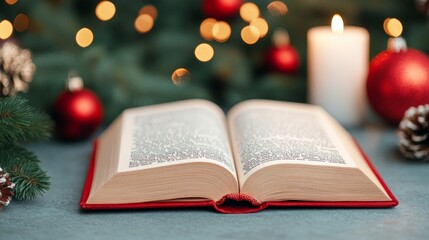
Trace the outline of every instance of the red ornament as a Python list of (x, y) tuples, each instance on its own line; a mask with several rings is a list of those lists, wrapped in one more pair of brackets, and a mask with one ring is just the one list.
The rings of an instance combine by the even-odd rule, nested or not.
[(239, 12), (240, 8), (243, 3), (243, 0), (204, 0), (202, 6), (204, 14), (208, 17), (214, 18), (218, 20), (223, 20), (235, 17)]
[(300, 60), (298, 52), (290, 44), (290, 40), (289, 35), (287, 31), (283, 29), (277, 29), (274, 33), (272, 37), (273, 46), (268, 51), (266, 55), (266, 63), (268, 68), (275, 71), (287, 74), (292, 74), (296, 73), (299, 69), (299, 64)]
[(101, 124), (103, 113), (103, 108), (101, 103), (97, 96), (92, 91), (83, 88), (81, 77), (73, 77), (68, 80), (68, 90), (60, 93), (55, 102), (53, 109), (53, 113), (56, 124), (56, 133), (60, 139), (72, 141), (82, 140), (90, 136)]
[(375, 57), (370, 64), (367, 82), (367, 93), (369, 101), (374, 110), (381, 116), (390, 122), (395, 124), (399, 123), (407, 109), (412, 106), (416, 106), (429, 103), (429, 57), (420, 51), (413, 49), (406, 49), (401, 51), (387, 50), (382, 52)]
[(283, 45), (285, 46), (273, 47), (267, 52), (266, 61), (268, 66), (271, 70), (276, 71), (287, 74), (292, 74), (297, 72), (299, 68), (299, 57), (298, 53), (292, 46), (288, 45)]

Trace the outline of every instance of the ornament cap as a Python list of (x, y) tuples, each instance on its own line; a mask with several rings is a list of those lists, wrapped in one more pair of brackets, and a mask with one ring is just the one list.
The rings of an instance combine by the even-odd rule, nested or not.
[(82, 78), (75, 72), (71, 71), (68, 76), (66, 83), (67, 90), (71, 91), (75, 91), (83, 89), (83, 85), (84, 86)]
[(407, 50), (407, 44), (404, 38), (400, 37), (395, 37), (397, 38), (389, 38), (388, 41), (387, 48), (388, 50), (396, 52), (405, 51)]
[(286, 30), (282, 28), (277, 28), (279, 29), (276, 29), (272, 37), (272, 41), (274, 46), (278, 47), (289, 46), (290, 44), (290, 38), (287, 30)]

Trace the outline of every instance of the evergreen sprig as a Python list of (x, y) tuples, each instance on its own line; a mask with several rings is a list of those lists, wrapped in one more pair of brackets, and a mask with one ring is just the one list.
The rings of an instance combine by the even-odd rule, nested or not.
[(28, 99), (17, 96), (15, 97), (5, 97), (0, 99), (0, 147), (13, 143), (24, 143), (35, 142), (48, 139), (51, 135), (53, 124), (49, 117), (45, 114), (35, 110), (28, 103)]
[(21, 146), (15, 145), (14, 146), (10, 146), (6, 149), (0, 149), (0, 161), (2, 168), (10, 174), (12, 183), (15, 183), (14, 197), (19, 200), (30, 200), (42, 194), (49, 189), (50, 182), (46, 172), (41, 169), (40, 162), (35, 154)]
[(48, 115), (42, 112), (35, 110), (34, 109), (32, 115), (30, 119), (30, 124), (27, 126), (23, 126), (24, 133), (22, 137), (23, 142), (28, 143), (32, 143), (41, 141), (49, 139), (51, 136), (52, 131), (54, 126), (53, 123)]
[(31, 120), (32, 108), (28, 104), (27, 100), (23, 98), (19, 97), (5, 97), (0, 99), (0, 147), (12, 142), (18, 142), (24, 140), (25, 133), (24, 129), (29, 127)]
[(41, 195), (48, 189), (50, 184), (49, 179), (46, 173), (40, 166), (40, 162), (35, 154), (34, 154), (18, 144), (41, 141), (50, 137), (53, 127), (53, 123), (49, 116), (32, 108), (24, 98), (17, 96), (15, 97), (8, 97), (0, 98), (0, 166), (10, 173), (11, 179), (15, 184), (14, 197), (20, 200), (30, 200)]

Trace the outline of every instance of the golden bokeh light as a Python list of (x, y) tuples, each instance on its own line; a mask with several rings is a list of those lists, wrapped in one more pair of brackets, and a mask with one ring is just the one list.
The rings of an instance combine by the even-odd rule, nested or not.
[(217, 22), (217, 20), (213, 18), (207, 18), (201, 23), (200, 28), (200, 34), (203, 39), (208, 40), (213, 40), (213, 27)]
[(391, 18), (386, 18), (383, 23), (383, 28), (385, 32), (385, 33), (389, 34), (388, 31), (387, 25), (388, 23)]
[(17, 0), (5, 0), (6, 3), (10, 5), (13, 5), (19, 1)]
[(93, 34), (91, 30), (87, 28), (83, 28), (79, 30), (76, 35), (76, 41), (79, 46), (83, 48), (88, 47), (92, 43), (94, 38)]
[(95, 11), (97, 18), (98, 18), (102, 21), (107, 21), (111, 19), (115, 14), (116, 10), (115, 6), (112, 2), (108, 1), (100, 1), (96, 7)]
[(26, 15), (21, 13), (22, 14), (18, 14), (14, 19), (13, 25), (16, 31), (21, 32), (25, 31), (29, 26), (29, 19)]
[(383, 24), (384, 30), (387, 34), (393, 37), (398, 37), (402, 34), (403, 28), (403, 27), (401, 23), (398, 19), (394, 18), (387, 18), (384, 22)]
[(219, 42), (224, 42), (228, 40), (230, 38), (231, 34), (231, 28), (228, 23), (223, 21), (219, 21), (214, 24), (212, 30), (212, 34), (214, 39)]
[(156, 19), (158, 15), (158, 11), (156, 7), (152, 5), (145, 5), (147, 6), (143, 6), (139, 11), (139, 14), (137, 15), (141, 15), (146, 14), (152, 17), (153, 21), (154, 20)]
[(253, 26), (257, 28), (259, 32), (260, 35), (258, 36), (261, 38), (263, 38), (268, 32), (269, 27), (267, 21), (265, 19), (261, 18), (256, 18), (250, 22), (250, 26)]
[(8, 38), (12, 35), (13, 31), (13, 27), (11, 22), (7, 20), (4, 20), (0, 22), (0, 39), (2, 39), (4, 40)]
[(210, 45), (206, 43), (201, 43), (203, 44), (200, 44), (196, 47), (194, 52), (196, 57), (199, 61), (204, 62), (210, 61), (213, 57), (214, 55), (214, 50)]
[(241, 32), (241, 37), (244, 42), (250, 45), (256, 43), (259, 39), (259, 35), (260, 35), (259, 31), (256, 27), (252, 26), (247, 26), (243, 28)]
[(179, 68), (174, 71), (171, 78), (173, 83), (178, 86), (180, 86), (189, 82), (190, 80), (190, 73), (187, 69), (183, 68)]
[(154, 20), (151, 15), (146, 14), (142, 14), (137, 17), (134, 24), (136, 30), (140, 33), (145, 33), (151, 30), (154, 24)]
[(280, 1), (273, 1), (267, 5), (267, 9), (270, 13), (271, 15), (275, 16), (279, 16), (286, 15), (288, 11), (287, 5), (284, 3)]
[(249, 22), (259, 17), (260, 13), (259, 9), (256, 4), (248, 2), (246, 3), (244, 3), (240, 8), (240, 15), (243, 20), (247, 22)]

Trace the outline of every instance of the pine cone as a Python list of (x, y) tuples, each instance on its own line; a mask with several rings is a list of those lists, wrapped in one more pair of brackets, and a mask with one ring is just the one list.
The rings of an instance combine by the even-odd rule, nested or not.
[(399, 139), (399, 149), (404, 156), (408, 158), (413, 159), (424, 161), (429, 161), (429, 104), (421, 105), (417, 107), (411, 107), (406, 111), (404, 116), (399, 125), (398, 135)]
[(9, 175), (6, 171), (5, 173), (1, 167), (0, 170), (0, 210), (4, 207), (2, 206), (7, 206), (10, 202), (13, 195), (13, 189), (15, 186), (15, 184), (11, 182)]
[(23, 49), (14, 44), (10, 42), (6, 42), (1, 46), (0, 51), (0, 93), (6, 96), (10, 96), (14, 95), (19, 92), (25, 92), (28, 88), (28, 86), (32, 79), (35, 71), (35, 66), (31, 58), (31, 54), (29, 50)]

